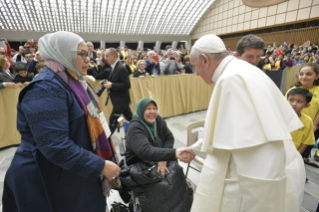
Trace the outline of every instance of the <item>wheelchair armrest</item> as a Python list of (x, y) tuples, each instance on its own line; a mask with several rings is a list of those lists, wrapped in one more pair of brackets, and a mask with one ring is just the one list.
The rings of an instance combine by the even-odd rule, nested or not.
[(123, 156), (124, 158), (125, 154), (125, 148), (123, 143), (120, 143), (119, 145), (120, 149), (120, 153), (122, 157)]

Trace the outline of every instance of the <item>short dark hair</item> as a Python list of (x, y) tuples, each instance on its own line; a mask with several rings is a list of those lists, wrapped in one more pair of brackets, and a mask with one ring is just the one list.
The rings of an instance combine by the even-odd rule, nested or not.
[(305, 97), (306, 98), (306, 102), (308, 105), (311, 101), (312, 100), (313, 94), (307, 90), (302, 88), (294, 88), (290, 90), (287, 95), (287, 99), (290, 97), (288, 96), (295, 95), (301, 95)]
[(17, 72), (24, 70), (28, 70), (28, 68), (26, 64), (22, 62), (17, 62), (15, 63), (14, 63), (13, 67), (16, 73)]
[(252, 34), (249, 34), (249, 35), (242, 37), (237, 44), (236, 49), (240, 56), (244, 53), (246, 47), (250, 47), (256, 49), (261, 49), (263, 50), (265, 46), (265, 42), (259, 37), (256, 36)]

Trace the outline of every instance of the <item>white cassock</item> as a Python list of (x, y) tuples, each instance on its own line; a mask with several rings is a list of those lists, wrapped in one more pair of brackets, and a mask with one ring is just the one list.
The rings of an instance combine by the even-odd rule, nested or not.
[(303, 197), (305, 178), (305, 170), (302, 158), (294, 146), (290, 133), (303, 126), (295, 112), (270, 78), (257, 68), (244, 61), (236, 59), (232, 56), (228, 56), (220, 63), (213, 76), (212, 81), (216, 83), (210, 100), (205, 122), (204, 138), (193, 145), (192, 149), (199, 155), (207, 154), (201, 174), (199, 184), (196, 191), (191, 212), (299, 212)]

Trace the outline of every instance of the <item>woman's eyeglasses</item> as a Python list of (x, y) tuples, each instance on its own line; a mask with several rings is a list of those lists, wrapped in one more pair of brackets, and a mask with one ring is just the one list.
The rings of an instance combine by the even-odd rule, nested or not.
[(87, 57), (88, 59), (89, 53), (90, 52), (83, 50), (78, 50), (77, 52), (79, 53), (77, 55), (81, 56), (83, 59), (84, 61)]

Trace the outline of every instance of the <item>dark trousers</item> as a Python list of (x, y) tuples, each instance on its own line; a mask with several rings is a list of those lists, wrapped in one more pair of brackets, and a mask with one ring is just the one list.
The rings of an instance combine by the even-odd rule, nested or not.
[(120, 115), (123, 114), (126, 120), (131, 121), (132, 119), (132, 115), (133, 115), (131, 110), (129, 106), (128, 106), (122, 111), (120, 111), (116, 110), (113, 106), (113, 108), (110, 118), (109, 124), (112, 135), (113, 133), (116, 129), (118, 116), (116, 116), (116, 114)]
[[(311, 151), (313, 147), (313, 145), (308, 145), (302, 155), (303, 158), (309, 158), (310, 156)], [(319, 137), (319, 130), (318, 130), (314, 132), (315, 140), (316, 141)]]

